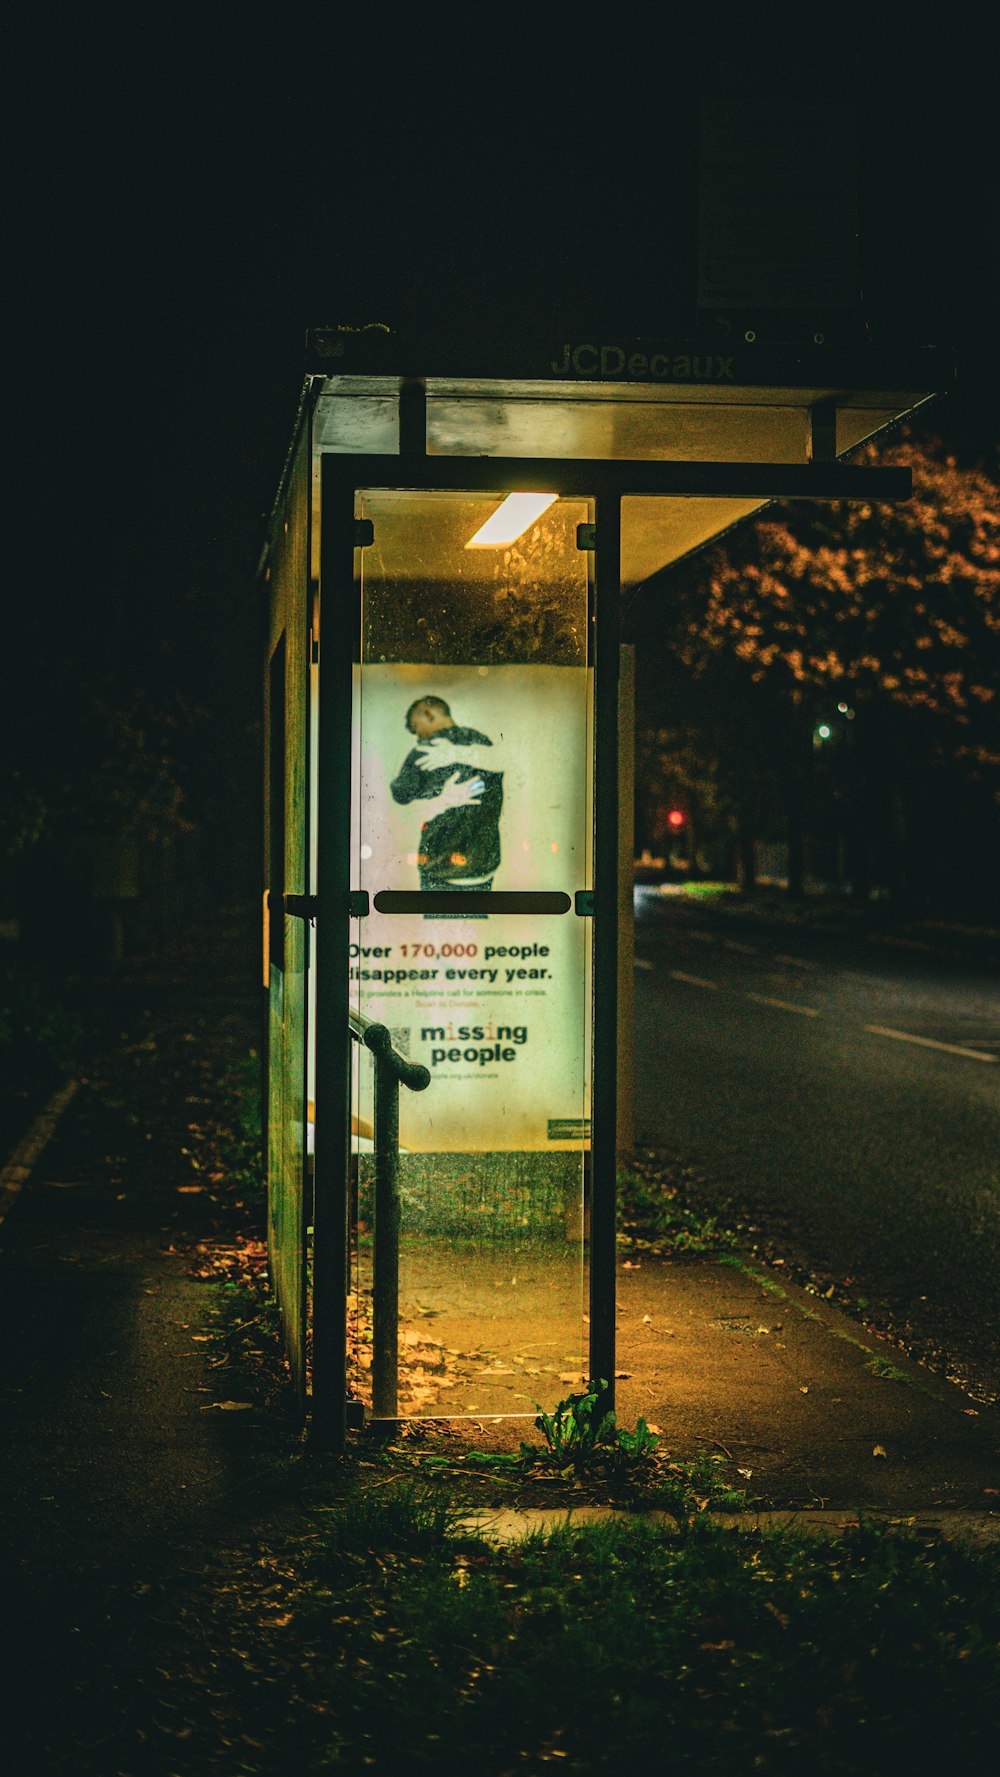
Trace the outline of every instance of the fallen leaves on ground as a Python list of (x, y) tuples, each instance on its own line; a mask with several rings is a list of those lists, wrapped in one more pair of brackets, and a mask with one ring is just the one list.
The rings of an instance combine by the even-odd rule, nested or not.
[(243, 1237), (231, 1242), (200, 1242), (196, 1245), (194, 1262), (189, 1266), (189, 1274), (193, 1277), (221, 1282), (232, 1282), (253, 1286), (267, 1278), (267, 1243), (258, 1239)]

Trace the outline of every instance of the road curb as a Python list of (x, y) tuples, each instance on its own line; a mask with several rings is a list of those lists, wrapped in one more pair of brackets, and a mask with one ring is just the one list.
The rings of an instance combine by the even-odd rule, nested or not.
[[(749, 1533), (845, 1536), (871, 1526), (921, 1536), (943, 1537), (980, 1546), (1000, 1544), (1000, 1512), (961, 1510), (939, 1510), (902, 1514), (846, 1508), (804, 1509), (787, 1508), (731, 1513), (706, 1512), (704, 1520), (721, 1529), (744, 1534)], [(472, 1513), (462, 1520), (462, 1529), (502, 1545), (513, 1544), (530, 1535), (562, 1528), (588, 1527), (598, 1523), (643, 1521), (670, 1532), (678, 1529), (675, 1517), (663, 1511), (626, 1511), (611, 1506), (583, 1505), (576, 1507), (500, 1508)]]
[(72, 1077), (58, 1088), (41, 1112), (36, 1116), (25, 1135), (15, 1147), (0, 1172), (0, 1224), (2, 1224), (53, 1135), (60, 1119), (79, 1088), (79, 1081)]

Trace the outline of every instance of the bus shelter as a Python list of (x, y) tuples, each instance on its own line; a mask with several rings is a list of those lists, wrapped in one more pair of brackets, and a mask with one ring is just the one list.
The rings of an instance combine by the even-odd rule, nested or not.
[(644, 340), (550, 340), (495, 349), (328, 329), (310, 335), (311, 363), (260, 569), (267, 590), (265, 861), (266, 1093), (269, 1261), (292, 1375), (314, 1435), (336, 1450), (362, 1420), (533, 1414), (588, 1377), (614, 1388), (619, 947), (632, 896), (619, 864), (619, 613), (622, 594), (777, 498), (895, 500), (908, 496), (909, 471), (842, 461), (857, 446), (929, 399), (945, 379), (940, 353), (883, 354), (871, 348), (725, 351)]

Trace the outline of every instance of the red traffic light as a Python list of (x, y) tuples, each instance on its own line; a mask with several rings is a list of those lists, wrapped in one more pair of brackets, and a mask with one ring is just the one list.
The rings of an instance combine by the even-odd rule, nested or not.
[(671, 809), (668, 815), (668, 823), (670, 827), (676, 830), (683, 826), (685, 822), (685, 817), (683, 812), (678, 809)]

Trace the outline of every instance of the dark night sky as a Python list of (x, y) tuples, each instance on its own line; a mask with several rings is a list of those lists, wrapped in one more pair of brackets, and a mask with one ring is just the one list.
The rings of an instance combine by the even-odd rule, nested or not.
[[(214, 8), (209, 15), (52, 15), (24, 32), (12, 83), (17, 147), (11, 232), (16, 242), (16, 319), (7, 341), (7, 385), (25, 472), (14, 531), (21, 536), (19, 572), (35, 612), (59, 613), (64, 649), (108, 648), (127, 669), (170, 672), (239, 699), (234, 680), (257, 674), (251, 578), (301, 385), (305, 326), (346, 320), (512, 332), (614, 322), (622, 333), (661, 331), (677, 292), (668, 229), (690, 194), (692, 99), (719, 51), (762, 53), (761, 34), (679, 24), (686, 14), (603, 11), (593, 26), (562, 13), (551, 27), (506, 14), (473, 39), (461, 18), (422, 12), (401, 42), (392, 11), (309, 8), (292, 34), (284, 16)], [(883, 329), (959, 346), (964, 377), (961, 416), (989, 440), (997, 387), (993, 85), (993, 45), (898, 34), (883, 11), (845, 8), (805, 48), (823, 54), (856, 47), (861, 75), (866, 296)]]
[[(676, 10), (662, 24), (598, 29), (501, 43), (501, 26), (478, 41), (414, 40), (391, 47), (390, 13), (366, 12), (368, 31), (345, 29), (342, 10), (307, 13), (327, 29), (280, 37), (232, 11), (230, 31), (177, 15), (114, 26), (83, 19), (26, 58), (23, 176), (23, 342), (48, 444), (96, 444), (104, 528), (112, 483), (122, 474), (129, 508), (115, 517), (140, 557), (203, 571), (205, 545), (248, 563), (258, 539), (249, 533), (276, 480), (301, 378), (304, 327), (333, 319), (505, 330), (614, 320), (622, 331), (653, 331), (669, 308), (674, 280), (667, 234), (690, 186), (691, 97), (714, 52), (705, 32), (675, 30)], [(989, 44), (897, 39), (890, 20), (873, 39), (871, 21), (858, 28), (867, 292), (885, 327), (966, 345), (965, 380), (992, 345), (1000, 290), (989, 260), (997, 232)]]

